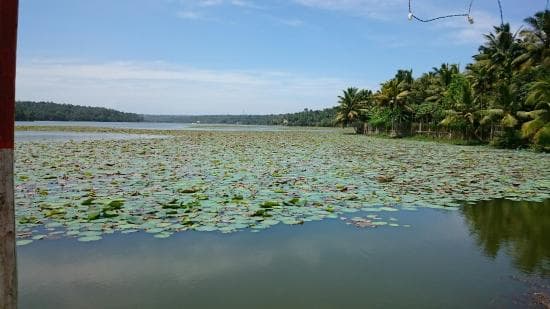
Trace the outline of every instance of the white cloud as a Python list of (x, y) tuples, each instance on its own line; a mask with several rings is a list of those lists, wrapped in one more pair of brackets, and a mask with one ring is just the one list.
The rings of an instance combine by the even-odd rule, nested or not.
[[(440, 23), (438, 27), (447, 30), (447, 35), (442, 39), (453, 44), (482, 44), (485, 40), (483, 35), (494, 31), (494, 26), (499, 25), (500, 23), (500, 18), (485, 11), (477, 11), (473, 10), (470, 15), (474, 18), (474, 24), (469, 24), (466, 19), (466, 17), (449, 19)], [(511, 22), (511, 27), (513, 31), (519, 28), (519, 24), (515, 22)]]
[(199, 13), (194, 11), (188, 10), (184, 10), (176, 13), (176, 14), (179, 18), (186, 19), (196, 20), (197, 19), (201, 19), (204, 17)]
[(225, 5), (229, 5), (246, 8), (261, 9), (265, 7), (259, 5), (255, 2), (250, 0), (186, 0), (181, 3), (188, 7), (215, 7)]
[(398, 14), (402, 14), (403, 11), (406, 11), (407, 1), (405, 0), (292, 0), (297, 4), (313, 8), (329, 10), (341, 11), (357, 15), (362, 15), (382, 19), (387, 19)]
[(233, 0), (229, 3), (231, 3), (231, 5), (245, 8), (258, 9), (265, 9), (265, 7), (257, 4), (255, 2), (242, 0)]
[(487, 34), (492, 30), (494, 25), (498, 25), (500, 23), (498, 19), (485, 12), (480, 11), (478, 12), (472, 12), (472, 16), (474, 19), (474, 24), (469, 24), (465, 18), (457, 19), (443, 25), (446, 27), (451, 28), (451, 32), (449, 35), (454, 43), (473, 43), (478, 44), (483, 42), (483, 34)]
[[(493, 30), (493, 26), (500, 24), (500, 19), (498, 16), (498, 11), (490, 12), (476, 9), (475, 1), (471, 15), (475, 20), (474, 24), (470, 24), (465, 17), (456, 17), (440, 20), (429, 24), (431, 30), (435, 30), (440, 32), (439, 39), (432, 40), (438, 45), (445, 44), (479, 44), (483, 42), (483, 35)], [(358, 15), (389, 22), (405, 23), (408, 9), (408, 0), (292, 0), (297, 4), (312, 8), (339, 11), (343, 12), (350, 15)], [(465, 14), (468, 10), (467, 6), (468, 2), (461, 3), (455, 2), (448, 2), (444, 3), (432, 0), (424, 1), (412, 1), (412, 11), (421, 18), (426, 19), (453, 14)], [(516, 23), (512, 21), (513, 27)]]
[(21, 100), (45, 100), (82, 105), (101, 106), (142, 113), (163, 114), (202, 114), (225, 113), (276, 113), (298, 111), (304, 108), (322, 108), (334, 105), (338, 94), (343, 88), (356, 84), (339, 78), (327, 77), (314, 77), (287, 72), (214, 70), (180, 66), (162, 62), (143, 63), (135, 62), (119, 62), (93, 63), (81, 61), (57, 61), (52, 58), (45, 61), (39, 60), (19, 64), (17, 82), (17, 98)]
[(201, 6), (215, 6), (219, 5), (223, 3), (223, 0), (199, 0), (198, 5)]
[(304, 21), (300, 19), (283, 19), (277, 18), (276, 20), (282, 24), (293, 27), (298, 27), (304, 25)]
[(217, 18), (210, 12), (212, 8), (220, 7), (224, 5), (228, 5), (237, 7), (245, 9), (264, 9), (264, 7), (257, 5), (255, 2), (242, 0), (184, 0), (180, 3), (183, 4), (184, 9), (180, 10), (176, 12), (176, 16), (183, 19), (192, 20), (210, 21), (217, 22), (222, 22), (222, 19)]

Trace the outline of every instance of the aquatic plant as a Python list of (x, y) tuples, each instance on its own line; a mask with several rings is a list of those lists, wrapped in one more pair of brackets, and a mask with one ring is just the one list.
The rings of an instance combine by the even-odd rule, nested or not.
[[(184, 230), (232, 232), (243, 230), (261, 230), (277, 224), (300, 224), (327, 218), (340, 218), (343, 214), (364, 212), (378, 214), (377, 219), (369, 218), (370, 222), (386, 222), (388, 226), (398, 223), (388, 221), (383, 214), (422, 207), (455, 209), (462, 203), (501, 198), (513, 200), (542, 201), (550, 197), (550, 155), (523, 151), (500, 150), (482, 146), (470, 147), (404, 140), (394, 140), (344, 135), (340, 132), (306, 130), (274, 132), (237, 132), (163, 131), (170, 138), (68, 142), (18, 142), (16, 149), (16, 210), (19, 245), (29, 244), (32, 240), (75, 237), (82, 241), (99, 240), (104, 234), (146, 231), (161, 239)], [(361, 225), (372, 226), (365, 221), (356, 220)]]

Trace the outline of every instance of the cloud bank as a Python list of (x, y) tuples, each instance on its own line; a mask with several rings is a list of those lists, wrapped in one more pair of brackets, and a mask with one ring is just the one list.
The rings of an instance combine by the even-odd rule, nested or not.
[[(17, 82), (17, 100), (45, 100), (71, 104), (110, 107), (126, 111), (151, 114), (256, 114), (279, 113), (298, 111), (304, 108), (322, 108), (335, 105), (338, 92), (342, 89), (351, 85), (349, 81), (334, 77), (308, 76), (285, 72), (213, 70), (182, 66), (163, 62), (115, 62), (95, 63), (77, 60), (67, 61), (52, 59), (43, 59), (19, 64)], [(369, 85), (357, 85), (364, 87)]]

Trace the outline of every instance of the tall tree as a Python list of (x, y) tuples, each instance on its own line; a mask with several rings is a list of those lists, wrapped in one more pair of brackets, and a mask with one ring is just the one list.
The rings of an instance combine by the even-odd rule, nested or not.
[(507, 23), (500, 26), (494, 26), (494, 31), (488, 34), (484, 35), (486, 41), (479, 49), (479, 54), (474, 56), (474, 59), (481, 65), (485, 66), (490, 74), (504, 82), (508, 82), (512, 79), (514, 61), (522, 52), (522, 48), (517, 38), (517, 33), (512, 33), (511, 31), (510, 24)]
[(526, 101), (527, 105), (532, 106), (534, 109), (528, 112), (520, 112), (517, 114), (521, 117), (529, 120), (522, 125), (521, 129), (523, 137), (530, 139), (533, 143), (539, 147), (547, 148), (550, 147), (550, 75), (545, 77), (545, 78), (535, 82), (531, 85), (528, 97)]
[(338, 97), (339, 99), (338, 103), (339, 103), (337, 112), (336, 117), (336, 122), (343, 127), (351, 125), (355, 126), (356, 130), (360, 130), (361, 122), (366, 113), (367, 104), (372, 94), (369, 90), (360, 90), (354, 86), (343, 91), (343, 95)]
[(530, 69), (545, 62), (547, 69), (550, 65), (550, 39), (549, 35), (550, 31), (550, 10), (538, 12), (533, 16), (529, 17), (524, 20), (528, 27), (520, 32), (520, 36), (522, 37), (522, 44), (525, 51), (514, 60), (514, 64), (519, 65), (522, 70)]
[(394, 78), (382, 84), (380, 89), (375, 96), (375, 100), (380, 106), (388, 108), (391, 114), (391, 120), (392, 134), (399, 134), (403, 124), (410, 120), (410, 116), (413, 111), (409, 103), (410, 96), (413, 79), (412, 76), (412, 71), (403, 70), (399, 70)]

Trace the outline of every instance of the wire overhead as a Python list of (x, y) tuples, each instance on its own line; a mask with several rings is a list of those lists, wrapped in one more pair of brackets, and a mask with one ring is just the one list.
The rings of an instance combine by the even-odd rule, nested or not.
[[(472, 25), (474, 23), (474, 19), (471, 15), (471, 10), (473, 3), (474, 0), (470, 0), (468, 7), (467, 13), (451, 14), (428, 19), (423, 19), (415, 15), (412, 10), (412, 3), (411, 5), (412, 0), (408, 0), (408, 19), (410, 20), (414, 19), (418, 21), (426, 23), (448, 18), (461, 17), (466, 17), (468, 22)], [(502, 9), (500, 4), (500, 0), (498, 0), (501, 14), (501, 21), (503, 20), (502, 17)]]
[[(420, 18), (414, 14), (412, 8), (412, 3), (411, 5), (412, 0), (408, 0), (408, 19), (411, 20), (415, 19), (415, 20), (426, 23), (448, 18), (459, 17), (466, 17), (468, 22), (473, 25), (474, 20), (471, 15), (471, 11), (474, 0), (470, 0), (468, 7), (467, 13), (455, 14), (446, 15), (428, 19), (424, 19)], [(501, 26), (504, 24), (503, 10), (501, 0), (497, 0), (500, 16)], [(548, 14), (550, 0), (546, 0), (546, 2), (544, 14)]]

